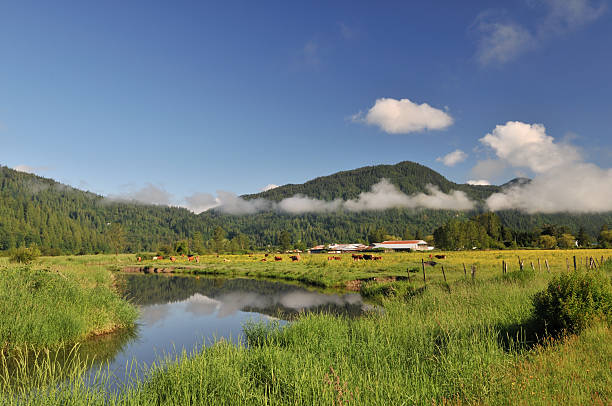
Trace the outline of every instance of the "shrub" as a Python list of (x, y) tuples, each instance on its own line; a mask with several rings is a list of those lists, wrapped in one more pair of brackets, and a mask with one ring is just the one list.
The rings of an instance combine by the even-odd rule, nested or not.
[(22, 263), (26, 264), (31, 262), (39, 256), (40, 256), (40, 251), (37, 247), (33, 246), (28, 248), (24, 247), (14, 248), (9, 251), (9, 260), (12, 262)]
[(605, 318), (612, 321), (612, 286), (610, 280), (601, 273), (571, 272), (558, 275), (550, 281), (546, 289), (535, 294), (533, 298), (534, 310), (536, 320), (544, 323), (549, 333), (556, 334), (565, 332), (572, 333), (579, 333), (591, 324), (594, 319)]

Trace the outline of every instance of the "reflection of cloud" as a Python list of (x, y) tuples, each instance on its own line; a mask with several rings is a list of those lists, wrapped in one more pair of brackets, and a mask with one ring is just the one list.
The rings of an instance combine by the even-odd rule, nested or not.
[(218, 309), (221, 304), (219, 301), (197, 293), (192, 296), (186, 300), (186, 305), (185, 310), (190, 313), (197, 316), (207, 316), (212, 314)]
[(267, 295), (251, 292), (234, 292), (220, 296), (216, 299), (220, 302), (218, 317), (226, 317), (246, 308), (257, 309), (263, 309), (281, 306), (296, 311), (300, 311), (321, 306), (332, 305), (342, 307), (348, 305), (357, 305), (361, 304), (361, 297), (359, 294), (333, 295), (329, 295), (316, 292), (296, 290), (297, 291), (286, 292)]
[(144, 306), (141, 310), (140, 320), (148, 325), (153, 325), (164, 320), (168, 316), (169, 310), (168, 306), (164, 305), (152, 305), (150, 306)]

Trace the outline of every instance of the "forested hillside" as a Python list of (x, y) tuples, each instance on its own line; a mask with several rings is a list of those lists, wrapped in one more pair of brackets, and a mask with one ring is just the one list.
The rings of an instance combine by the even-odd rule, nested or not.
[(347, 171), (343, 171), (327, 176), (319, 177), (302, 184), (289, 184), (261, 193), (242, 196), (247, 199), (258, 198), (264, 198), (277, 201), (298, 194), (324, 200), (333, 200), (339, 198), (344, 200), (356, 198), (361, 192), (370, 190), (372, 186), (385, 177), (406, 194), (412, 194), (426, 191), (429, 184), (436, 186), (445, 193), (455, 190), (462, 190), (471, 198), (477, 200), (483, 200), (491, 194), (501, 189), (497, 186), (477, 186), (453, 183), (432, 169), (411, 161), (405, 161), (394, 165), (383, 165), (369, 166)]
[[(388, 236), (403, 238), (423, 238), (451, 219), (464, 220), (480, 212), (458, 212), (447, 210), (415, 209), (393, 209), (378, 211), (290, 214), (272, 211), (246, 215), (228, 215), (216, 210), (210, 210), (199, 215), (182, 208), (148, 205), (110, 200), (88, 192), (84, 192), (48, 179), (0, 166), (0, 250), (36, 244), (45, 254), (113, 252), (114, 243), (121, 242), (121, 249), (133, 252), (144, 250), (156, 250), (161, 246), (189, 239), (204, 247), (216, 228), (222, 228), (227, 243), (236, 249), (266, 248), (280, 245), (281, 234), (288, 234), (291, 242), (303, 247), (332, 242), (370, 242)], [(413, 162), (403, 162), (396, 165), (384, 165), (361, 168), (315, 179), (302, 185), (288, 185), (246, 198), (261, 197), (277, 200), (299, 193), (322, 199), (355, 198), (362, 191), (367, 191), (382, 178), (388, 179), (406, 193), (424, 192), (427, 183), (436, 184), (442, 191), (462, 190), (475, 199), (482, 200), (500, 187), (459, 185), (452, 183), (436, 172)], [(612, 224), (612, 213), (572, 215), (568, 214), (530, 215), (515, 211), (498, 212), (503, 226), (516, 231), (531, 231), (545, 224), (565, 225), (575, 234), (581, 226), (592, 236), (596, 236), (603, 224)], [(116, 225), (120, 226), (121, 236), (114, 235)]]

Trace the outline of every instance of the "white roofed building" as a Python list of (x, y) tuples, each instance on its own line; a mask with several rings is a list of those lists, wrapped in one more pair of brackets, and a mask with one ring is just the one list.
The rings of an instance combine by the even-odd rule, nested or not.
[(381, 248), (387, 250), (408, 251), (406, 250), (421, 251), (425, 251), (430, 249), (426, 241), (422, 240), (406, 240), (404, 241), (385, 241), (381, 243), (376, 243), (372, 245), (374, 249)]

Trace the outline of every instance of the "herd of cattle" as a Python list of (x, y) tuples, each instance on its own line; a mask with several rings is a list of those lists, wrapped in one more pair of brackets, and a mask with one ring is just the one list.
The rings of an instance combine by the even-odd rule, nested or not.
[[(354, 261), (365, 260), (383, 260), (382, 256), (377, 256), (370, 254), (352, 254), (351, 256)], [(189, 262), (193, 261), (199, 263), (201, 257), (192, 255), (186, 255), (182, 254), (181, 257)], [(301, 258), (299, 254), (295, 255), (292, 255), (288, 257), (292, 262), (298, 262)], [(437, 259), (445, 259), (447, 255), (431, 255), (430, 253), (429, 258), (431, 259), (435, 257)], [(328, 256), (327, 261), (337, 260), (341, 260), (342, 256)], [(430, 260), (424, 262), (424, 265), (429, 266), (435, 266), (437, 262)], [(278, 256), (273, 256), (274, 261), (282, 261), (284, 257)], [(163, 260), (164, 256), (154, 256), (151, 260)], [(261, 259), (262, 262), (267, 262), (267, 258), (270, 254), (265, 253), (265, 258)], [(170, 261), (174, 262), (178, 259), (173, 256), (169, 256)], [(142, 258), (138, 256), (137, 261), (141, 263)], [(226, 258), (224, 262), (230, 262)], [(252, 257), (253, 253), (248, 255)]]

